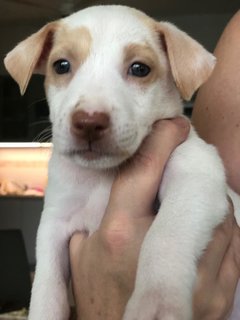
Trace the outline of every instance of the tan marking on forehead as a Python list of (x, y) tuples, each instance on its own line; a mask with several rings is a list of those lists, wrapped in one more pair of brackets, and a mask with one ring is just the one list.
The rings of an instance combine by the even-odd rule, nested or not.
[(141, 62), (145, 64), (151, 68), (151, 72), (145, 77), (137, 77), (129, 75), (128, 78), (132, 81), (134, 81), (145, 86), (145, 85), (149, 85), (151, 84), (161, 77), (161, 75), (164, 71), (164, 68), (160, 65), (159, 58), (157, 54), (154, 50), (154, 49), (147, 45), (137, 44), (132, 43), (132, 44), (127, 45), (124, 49), (124, 70), (128, 70), (131, 65), (135, 62)]
[[(92, 44), (92, 39), (91, 35), (89, 31), (86, 27), (72, 28), (62, 25), (57, 31), (54, 38), (54, 42), (53, 47), (50, 54), (48, 64), (45, 84), (47, 85), (51, 83), (57, 86), (61, 86), (66, 85), (70, 81), (77, 70), (86, 60), (90, 53), (91, 48)], [(52, 66), (55, 61), (60, 59), (66, 59), (70, 62), (71, 66), (71, 72), (67, 74), (59, 75), (55, 73)]]

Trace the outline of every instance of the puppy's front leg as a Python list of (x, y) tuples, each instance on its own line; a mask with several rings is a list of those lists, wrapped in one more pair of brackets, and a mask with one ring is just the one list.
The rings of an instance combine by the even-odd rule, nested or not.
[(197, 176), (193, 177), (194, 171), (183, 170), (175, 167), (171, 171), (168, 182), (164, 181), (165, 187), (162, 196), (162, 201), (160, 210), (146, 236), (143, 243), (140, 254), (135, 287), (133, 294), (129, 301), (125, 311), (124, 320), (188, 320), (192, 319), (192, 292), (196, 276), (196, 269), (197, 261), (210, 240), (213, 228), (223, 220), (228, 209), (228, 205), (226, 197), (223, 175), (221, 172), (211, 179), (208, 173), (201, 172), (201, 179)]
[[(37, 263), (35, 277), (33, 285), (31, 298), (29, 320), (67, 320), (69, 317), (69, 307), (67, 290), (69, 277), (68, 245), (69, 234), (66, 231), (66, 225), (63, 221), (55, 219), (45, 219), (44, 214), (39, 227), (37, 238)], [(47, 213), (49, 216), (49, 212), (44, 212)]]

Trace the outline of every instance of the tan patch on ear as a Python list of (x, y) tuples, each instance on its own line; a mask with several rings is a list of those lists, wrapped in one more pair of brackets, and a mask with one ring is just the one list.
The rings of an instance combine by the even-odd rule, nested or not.
[[(76, 71), (87, 59), (90, 53), (92, 45), (92, 38), (90, 32), (86, 27), (72, 28), (63, 25), (58, 31), (55, 36), (54, 42), (54, 46), (50, 54), (47, 68), (45, 85), (53, 84), (56, 86), (64, 86), (68, 84), (74, 75)], [(68, 73), (60, 75), (56, 73), (53, 67), (54, 62), (60, 59), (65, 59), (69, 61), (71, 65), (71, 71)]]
[[(51, 47), (52, 37), (54, 33), (58, 26), (58, 22), (53, 22), (48, 24), (32, 35), (23, 41), (18, 44), (13, 50), (9, 52), (4, 60), (5, 67), (10, 74), (18, 84), (20, 88), (21, 94), (24, 94), (28, 84), (31, 77), (34, 72), (41, 72), (40, 69), (43, 70), (45, 62), (42, 61), (47, 57)], [(41, 64), (41, 67), (38, 71), (38, 68)]]
[[(161, 66), (159, 62), (159, 58), (155, 51), (149, 46), (148, 45), (136, 44), (133, 43), (128, 45), (124, 48), (124, 71), (128, 78), (129, 79), (141, 85), (147, 86), (153, 83), (158, 79), (162, 76), (161, 75), (164, 71), (163, 67)], [(140, 62), (146, 64), (151, 70), (150, 72), (147, 76), (143, 77), (139, 77), (127, 74), (129, 67), (135, 62)]]
[(170, 23), (163, 22), (161, 23), (156, 23), (155, 26), (156, 30), (164, 41), (173, 77), (183, 99), (190, 100), (193, 94), (208, 78), (211, 74), (215, 65), (215, 57), (210, 53), (199, 43), (182, 31)]

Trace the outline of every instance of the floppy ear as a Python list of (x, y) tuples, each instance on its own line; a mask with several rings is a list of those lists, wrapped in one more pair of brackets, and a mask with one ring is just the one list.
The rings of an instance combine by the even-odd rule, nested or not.
[(23, 41), (18, 44), (13, 50), (8, 53), (4, 60), (4, 63), (7, 70), (13, 78), (19, 85), (21, 94), (25, 92), (30, 79), (33, 73), (40, 73), (44, 74), (45, 70), (46, 64), (47, 59), (52, 46), (53, 38), (54, 33), (57, 27), (57, 22), (53, 22), (48, 24), (32, 35)]
[(205, 82), (212, 72), (216, 60), (214, 56), (205, 49), (199, 43), (170, 23), (164, 22), (157, 23), (157, 30), (164, 42), (164, 46), (166, 49), (173, 77), (183, 99), (190, 100), (194, 92), (199, 88), (201, 84)]

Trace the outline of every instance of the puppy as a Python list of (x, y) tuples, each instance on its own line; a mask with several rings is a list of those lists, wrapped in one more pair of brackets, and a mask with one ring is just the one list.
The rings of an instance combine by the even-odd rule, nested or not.
[[(53, 132), (53, 151), (49, 166), (49, 179), (42, 216), (37, 236), (37, 264), (31, 299), (29, 320), (66, 320), (69, 316), (67, 292), (69, 275), (68, 240), (76, 230), (85, 231), (91, 234), (97, 229), (103, 216), (117, 167), (136, 152), (143, 140), (151, 131), (155, 120), (180, 116), (183, 109), (181, 99), (190, 99), (195, 90), (210, 76), (215, 64), (215, 58), (193, 39), (169, 23), (156, 21), (135, 9), (116, 5), (91, 7), (49, 24), (16, 46), (5, 58), (6, 68), (19, 85), (23, 95), (33, 72), (45, 74), (45, 86)], [(223, 221), (228, 210), (227, 189), (223, 165), (214, 147), (202, 142), (192, 127), (188, 139), (174, 151), (167, 165), (159, 191), (160, 209), (144, 240), (140, 253), (135, 288), (125, 310), (124, 320), (137, 320), (171, 319), (187, 320), (192, 318), (192, 290), (196, 276), (196, 263), (211, 238), (213, 229)], [(238, 197), (232, 193), (236, 202)]]

